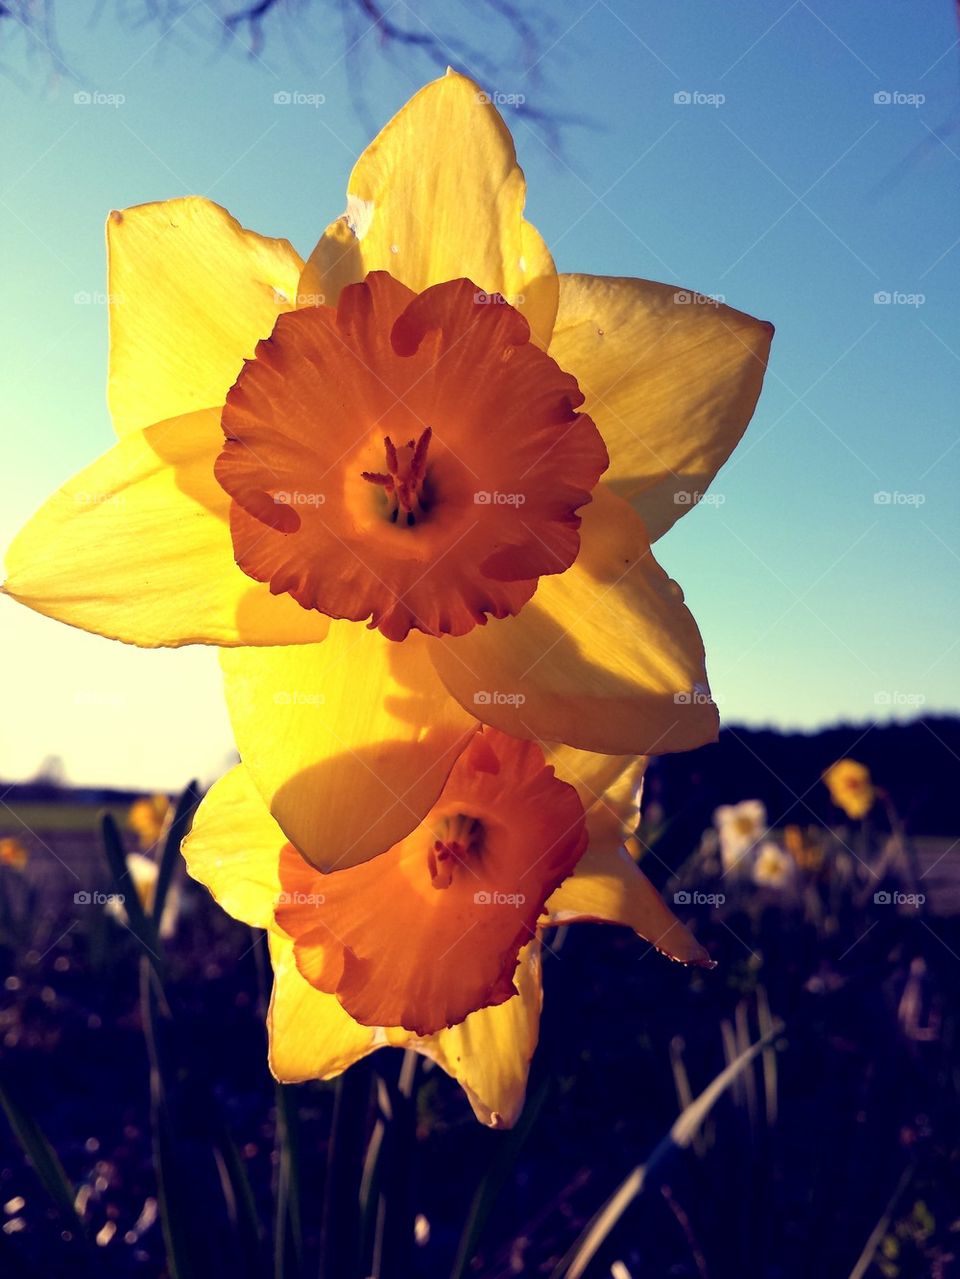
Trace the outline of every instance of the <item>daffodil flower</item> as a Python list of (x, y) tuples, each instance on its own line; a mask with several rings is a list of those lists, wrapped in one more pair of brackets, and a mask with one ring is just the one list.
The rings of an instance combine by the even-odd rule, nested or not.
[(725, 872), (749, 869), (749, 861), (767, 830), (767, 812), (764, 804), (758, 800), (744, 800), (732, 805), (722, 805), (714, 811), (714, 823), (719, 836), (721, 860)]
[(14, 837), (2, 837), (0, 841), (0, 866), (8, 866), (17, 871), (24, 871), (29, 859), (29, 854), (26, 848), (20, 840)]
[(823, 775), (823, 780), (828, 788), (832, 802), (853, 820), (862, 820), (872, 808), (876, 800), (876, 793), (869, 769), (864, 765), (850, 758), (844, 758), (831, 765)]
[(519, 1112), (542, 1007), (538, 932), (545, 925), (593, 920), (627, 924), (662, 952), (682, 962), (709, 965), (707, 953), (668, 909), (621, 845), (636, 818), (638, 786), (645, 762), (554, 747), (549, 766), (539, 745), (483, 728), (463, 750), (434, 809), (412, 834), (373, 862), (333, 874), (319, 874), (290, 846), (242, 764), (222, 778), (204, 798), (183, 848), (188, 868), (232, 916), (268, 930), (275, 977), (269, 1019), (271, 1068), (285, 1082), (331, 1077), (380, 1046), (409, 1046), (431, 1057), (462, 1083), (480, 1119), (494, 1126), (508, 1126)]
[(151, 796), (144, 796), (134, 801), (127, 814), (127, 825), (137, 836), (141, 849), (151, 849), (157, 844), (168, 827), (172, 812), (170, 798), (162, 793)]
[[(149, 915), (153, 912), (159, 873), (159, 864), (153, 859), (137, 851), (126, 855), (125, 861), (130, 883), (137, 895), (144, 911)], [(180, 911), (180, 891), (177, 883), (170, 883), (159, 926), (159, 937), (164, 940), (172, 938), (176, 932)], [(129, 922), (122, 895), (114, 895), (106, 902), (106, 912), (125, 925)]]
[(773, 840), (765, 840), (758, 849), (752, 872), (754, 882), (759, 886), (781, 889), (792, 885), (796, 876), (796, 864), (789, 854)]
[[(289, 838), (315, 861), (361, 862), (408, 835), (434, 802), (476, 719), (514, 735), (615, 754), (688, 749), (716, 737), (717, 713), (708, 691), (701, 638), (679, 590), (656, 563), (649, 544), (694, 504), (738, 442), (759, 397), (772, 326), (688, 292), (636, 279), (559, 275), (540, 235), (523, 216), (525, 185), (509, 132), (491, 102), (470, 79), (452, 73), (420, 90), (362, 155), (350, 179), (346, 213), (330, 225), (305, 264), (287, 242), (258, 236), (204, 198), (179, 199), (112, 213), (108, 221), (110, 320), (109, 401), (120, 442), (55, 494), (9, 549), (6, 592), (34, 609), (90, 631), (145, 646), (209, 643), (223, 647), (234, 730), (250, 774)], [(344, 783), (356, 801), (347, 814), (315, 799), (317, 781)]]

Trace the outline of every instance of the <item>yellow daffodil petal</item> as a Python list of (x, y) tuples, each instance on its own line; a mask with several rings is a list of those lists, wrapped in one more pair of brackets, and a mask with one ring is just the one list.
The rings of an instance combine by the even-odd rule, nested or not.
[(539, 944), (531, 941), (522, 951), (514, 979), (518, 994), (502, 1004), (473, 1012), (464, 1022), (424, 1039), (412, 1041), (409, 1045), (431, 1058), (462, 1086), (478, 1119), (492, 1128), (511, 1128), (522, 1111), (530, 1063), (537, 1044), (542, 1003)]
[(278, 1081), (291, 1083), (334, 1078), (354, 1063), (380, 1047), (411, 1048), (429, 1058), (461, 1084), (479, 1121), (493, 1128), (511, 1128), (522, 1110), (530, 1062), (537, 1043), (542, 999), (538, 943), (530, 943), (522, 953), (515, 979), (520, 993), (503, 1004), (474, 1012), (462, 1024), (422, 1039), (402, 1030), (368, 1027), (357, 1024), (334, 998), (309, 984), (296, 967), (291, 939), (273, 932), (268, 939), (275, 978), (268, 1017), (269, 1067)]
[(554, 766), (559, 777), (575, 786), (585, 809), (590, 848), (618, 849), (634, 831), (639, 819), (640, 794), (647, 761), (645, 756), (611, 755), (582, 751), (563, 745), (553, 745), (545, 749), (547, 762)]
[(187, 197), (112, 212), (107, 222), (110, 340), (108, 400), (118, 436), (203, 407), (222, 404), (246, 357), (252, 356), (258, 339), (269, 337), (278, 313), (293, 306), (303, 261), (286, 240), (266, 238), (245, 229), (225, 210), (205, 198)]
[(601, 430), (612, 462), (605, 479), (617, 493), (631, 501), (646, 523), (653, 542), (697, 502), (740, 439), (754, 411), (766, 367), (774, 327), (735, 310), (670, 285), (624, 278), (566, 275), (560, 276), (560, 306), (549, 352), (563, 368), (575, 375), (586, 398), (585, 408)]
[(268, 1015), (269, 1065), (274, 1077), (284, 1083), (296, 1083), (314, 1079), (331, 1079), (386, 1042), (382, 1031), (356, 1023), (333, 996), (317, 990), (296, 969), (293, 940), (280, 933), (270, 933), (269, 940), (274, 982)]
[(564, 743), (588, 751), (647, 754), (689, 749), (716, 739), (718, 716), (707, 689), (702, 641), (679, 588), (655, 562), (640, 517), (601, 483), (583, 514), (581, 551), (574, 565), (563, 574), (542, 577), (536, 594), (517, 617), (494, 621), (461, 637), (427, 641), (434, 664), (450, 693), (485, 722), (514, 735)]
[(230, 500), (214, 479), (213, 463), (222, 442), (218, 410), (209, 409), (163, 422), (130, 434), (62, 487), (22, 529), (7, 552), (5, 592), (37, 611), (83, 629), (145, 647), (206, 643), (222, 645), (308, 642), (324, 637), (328, 619), (302, 609), (288, 596), (272, 596), (267, 585), (254, 582), (235, 565), (228, 518)]
[(274, 928), (274, 908), (281, 891), (279, 872), (280, 853), (287, 841), (281, 829), (270, 813), (243, 764), (235, 767), (213, 785), (204, 797), (194, 817), (192, 828), (181, 847), (188, 873), (207, 888), (227, 913), (252, 926), (267, 929)]
[(423, 88), (397, 114), (363, 153), (350, 176), (346, 214), (327, 230), (308, 261), (298, 288), (302, 297), (322, 297), (335, 306), (340, 288), (374, 270), (385, 270), (417, 292), (443, 281), (465, 277), (486, 293), (499, 292), (525, 314), (538, 345), (548, 344), (556, 313), (558, 286), (552, 258), (538, 233), (522, 219), (526, 182), (518, 165), (511, 135), (490, 99), (472, 80), (451, 71)]
[(334, 621), (323, 644), (270, 649), (238, 649), (222, 652), (227, 700), (239, 751), (259, 791), (289, 840), (320, 870), (346, 869), (388, 849), (416, 827), (435, 801), (459, 753), (476, 728), (476, 720), (449, 697), (420, 645), (388, 643), (379, 633), (350, 622)]
[(546, 902), (542, 923), (606, 922), (627, 925), (662, 953), (681, 963), (712, 967), (709, 955), (683, 923), (670, 911), (654, 887), (623, 848), (616, 851), (589, 848), (573, 874), (565, 880)]

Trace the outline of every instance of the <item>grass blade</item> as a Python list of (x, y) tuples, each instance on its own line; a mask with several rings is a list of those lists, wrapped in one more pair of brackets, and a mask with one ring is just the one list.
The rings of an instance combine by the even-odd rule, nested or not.
[(900, 1199), (915, 1174), (916, 1169), (914, 1165), (908, 1165), (902, 1174), (892, 1195), (866, 1243), (857, 1262), (850, 1274), (849, 1279), (864, 1279), (887, 1232), (895, 1210)]
[(200, 795), (197, 781), (191, 781), (178, 799), (173, 818), (166, 837), (159, 865), (152, 915), (152, 921), (156, 930), (159, 930), (165, 904), (174, 871), (179, 859), (181, 843), (186, 834), (194, 812), (200, 800)]
[(277, 1167), (274, 1250), (274, 1279), (294, 1279), (303, 1272), (303, 1245), (299, 1140), (300, 1122), (296, 1088), (276, 1082), (275, 1087), (276, 1121), (276, 1146), (279, 1157)]
[(144, 948), (158, 976), (162, 975), (162, 961), (160, 955), (160, 941), (152, 919), (146, 915), (138, 894), (127, 869), (125, 848), (117, 825), (111, 814), (104, 814), (101, 823), (102, 841), (113, 884), (113, 891), (122, 897), (129, 930)]
[(140, 964), (142, 1018), (150, 1066), (151, 1119), (159, 1211), (166, 1250), (166, 1258), (170, 1279), (200, 1279), (201, 1271), (192, 1256), (190, 1225), (191, 1207), (178, 1166), (176, 1139), (171, 1116), (164, 1064), (165, 1053), (163, 1040), (169, 1017), (157, 977), (145, 955)]
[(20, 1146), (42, 1185), (58, 1209), (67, 1227), (75, 1230), (79, 1238), (85, 1237), (85, 1229), (75, 1209), (75, 1192), (55, 1151), (35, 1119), (15, 1097), (6, 1083), (0, 1080), (0, 1102)]
[(486, 1173), (478, 1184), (460, 1240), (450, 1279), (465, 1279), (497, 1200), (514, 1168), (519, 1154), (538, 1118), (550, 1088), (550, 1079), (546, 1076), (529, 1098), (518, 1123), (509, 1133), (500, 1138), (494, 1156)]
[(252, 1188), (242, 1159), (224, 1121), (221, 1111), (214, 1103), (212, 1107), (213, 1144), (229, 1220), (240, 1254), (244, 1260), (247, 1273), (252, 1276), (259, 1273), (259, 1261), (262, 1255), (263, 1235)]
[(321, 1243), (321, 1279), (358, 1279), (360, 1272), (359, 1249), (359, 1194), (370, 1100), (370, 1077), (364, 1062), (358, 1062), (338, 1078), (335, 1087), (335, 1100), (325, 1179)]
[(553, 1272), (552, 1279), (580, 1279), (629, 1206), (649, 1184), (655, 1184), (663, 1164), (677, 1151), (689, 1147), (715, 1103), (752, 1063), (765, 1046), (783, 1032), (783, 1023), (777, 1022), (772, 1026), (768, 1036), (759, 1040), (729, 1064), (681, 1114), (651, 1154), (647, 1163), (634, 1169), (594, 1217)]

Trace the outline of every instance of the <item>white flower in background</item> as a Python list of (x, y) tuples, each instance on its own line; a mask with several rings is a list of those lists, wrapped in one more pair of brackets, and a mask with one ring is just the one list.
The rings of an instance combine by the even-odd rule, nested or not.
[(738, 869), (742, 872), (749, 870), (752, 860), (751, 855), (767, 831), (767, 816), (765, 806), (760, 800), (745, 800), (733, 805), (725, 805), (717, 808), (714, 813), (714, 822), (719, 836), (721, 860), (725, 873)]
[[(127, 855), (126, 864), (129, 877), (144, 910), (148, 915), (152, 913), (159, 871), (158, 863), (141, 853), (134, 852)], [(170, 883), (159, 928), (159, 936), (165, 940), (173, 936), (176, 930), (180, 907), (180, 892), (176, 883)], [(107, 912), (122, 923), (127, 924), (127, 913), (122, 902), (118, 900), (109, 900), (106, 906)]]
[(783, 888), (789, 886), (793, 881), (796, 869), (794, 861), (786, 851), (773, 841), (767, 840), (760, 845), (753, 866), (753, 879), (756, 884), (764, 887)]

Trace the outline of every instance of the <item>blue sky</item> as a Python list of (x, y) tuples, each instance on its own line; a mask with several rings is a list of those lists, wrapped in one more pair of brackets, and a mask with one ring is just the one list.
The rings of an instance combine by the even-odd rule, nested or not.
[[(716, 295), (777, 325), (773, 362), (757, 414), (739, 451), (714, 484), (719, 501), (692, 511), (658, 546), (659, 560), (681, 583), (706, 639), (712, 687), (728, 722), (810, 727), (843, 719), (864, 722), (958, 707), (958, 519), (960, 364), (960, 53), (951, 3), (774, 2), (656, 4), (649, 0), (563, 0), (555, 5), (532, 72), (506, 56), (505, 29), (450, 5), (399, 2), (389, 16), (416, 29), (418, 13), (450, 43), (449, 61), (468, 71), (464, 48), (485, 49), (497, 73), (480, 77), (490, 90), (527, 99), (507, 115), (528, 180), (528, 210), (564, 270), (646, 276)], [(326, 223), (341, 211), (351, 164), (372, 134), (434, 70), (413, 55), (382, 56), (371, 34), (346, 58), (340, 23), (319, 3), (307, 27), (279, 15), (257, 57), (217, 47), (210, 8), (198, 0), (164, 37), (156, 26), (117, 27), (109, 5), (92, 25), (81, 14), (91, 6), (61, 4), (59, 40), (73, 75), (59, 73), (33, 35), (5, 42), (0, 96), (6, 127), (0, 196), (3, 381), (1, 544), (55, 487), (112, 442), (105, 404), (106, 333), (103, 224), (108, 209), (190, 193), (208, 194), (257, 231), (287, 237), (306, 255)], [(214, 658), (207, 652), (143, 653), (73, 631), (0, 600), (5, 679), (0, 695), (0, 777), (29, 777), (46, 754), (62, 754), (72, 781), (170, 787), (220, 771), (231, 747)], [(531, 118), (532, 109), (583, 121), (563, 128), (560, 148)], [(317, 106), (274, 103), (280, 91), (324, 99)]]

